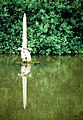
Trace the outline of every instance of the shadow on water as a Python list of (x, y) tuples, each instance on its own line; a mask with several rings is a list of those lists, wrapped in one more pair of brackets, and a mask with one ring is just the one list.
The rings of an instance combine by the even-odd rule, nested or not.
[(83, 120), (83, 60), (83, 56), (74, 56), (54, 57), (33, 57), (32, 60), (34, 62), (39, 61), (40, 64), (30, 64), (24, 65), (16, 64), (15, 61), (18, 61), (20, 57), (16, 56), (6, 56), (0, 55), (0, 120)]

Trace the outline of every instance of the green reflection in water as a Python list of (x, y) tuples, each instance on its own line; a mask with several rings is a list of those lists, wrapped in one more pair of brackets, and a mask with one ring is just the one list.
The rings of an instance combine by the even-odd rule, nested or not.
[(26, 109), (23, 108), (23, 88), (22, 81), (23, 77), (24, 76), (20, 75), (22, 71), (21, 70), (22, 66), (19, 65), (14, 62), (19, 60), (19, 57), (15, 56), (6, 56), (0, 55), (0, 120), (83, 120), (83, 63), (82, 56), (78, 56), (70, 57), (72, 56), (58, 57), (33, 57), (32, 60), (36, 62), (36, 61), (40, 61), (40, 64), (31, 64), (31, 67), (30, 74), (27, 74), (26, 79), (27, 77), (27, 98)]

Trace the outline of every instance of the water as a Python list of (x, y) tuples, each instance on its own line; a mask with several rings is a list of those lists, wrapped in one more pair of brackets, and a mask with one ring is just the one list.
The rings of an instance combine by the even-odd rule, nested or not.
[(83, 120), (83, 56), (74, 56), (54, 57), (33, 57), (32, 60), (32, 64), (24, 65), (20, 65), (19, 63), (20, 57), (16, 56), (0, 55), (0, 120)]

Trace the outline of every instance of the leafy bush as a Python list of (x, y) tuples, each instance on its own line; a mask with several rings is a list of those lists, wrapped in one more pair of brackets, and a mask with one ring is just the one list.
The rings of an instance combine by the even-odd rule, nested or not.
[(3, 53), (10, 53), (17, 54), (19, 53), (18, 48), (21, 46), (22, 42), (22, 19), (24, 12), (26, 12), (27, 18), (27, 28), (28, 36), (27, 34), (28, 42), (28, 46), (32, 48), (32, 49), (31, 53), (35, 55), (35, 54), (40, 55), (56, 55), (69, 54), (73, 54), (82, 53), (83, 51), (82, 49), (83, 47), (82, 25), (82, 14), (81, 1), (74, 1), (72, 2), (68, 0), (58, 0), (54, 2), (52, 1), (54, 0), (38, 0), (19, 0), (21, 1), (13, 0), (1, 0), (0, 5), (0, 12), (1, 10), (0, 17), (0, 52)]

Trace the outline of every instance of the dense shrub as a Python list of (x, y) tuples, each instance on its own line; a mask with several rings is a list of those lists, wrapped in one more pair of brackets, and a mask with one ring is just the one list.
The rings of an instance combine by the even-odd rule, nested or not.
[(28, 46), (32, 48), (32, 54), (43, 55), (53, 55), (72, 54), (81, 53), (83, 52), (82, 47), (83, 49), (83, 45), (82, 26), (83, 28), (82, 19), (83, 15), (82, 12), (81, 1), (75, 0), (77, 1), (65, 0), (56, 0), (55, 2), (52, 0), (6, 0), (1, 0), (0, 5), (0, 51), (2, 53), (12, 53), (14, 54), (19, 52), (18, 49), (19, 46), (20, 48), (22, 41), (22, 19), (24, 12), (26, 12), (27, 18), (27, 30)]

